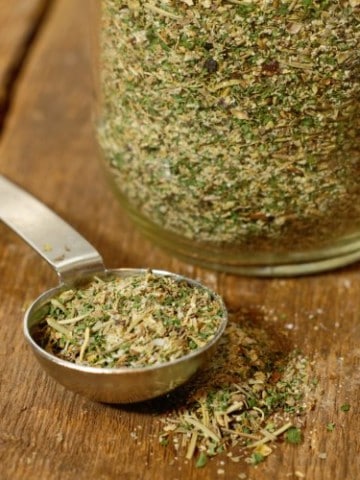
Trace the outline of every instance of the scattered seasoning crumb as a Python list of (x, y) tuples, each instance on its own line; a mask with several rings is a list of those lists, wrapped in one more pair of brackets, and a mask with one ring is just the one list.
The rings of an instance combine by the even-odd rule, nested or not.
[(319, 453), (318, 457), (323, 460), (325, 460), (327, 458), (327, 454), (324, 452), (320, 452), (322, 453)]
[(350, 409), (350, 404), (346, 403), (346, 404), (341, 405), (341, 408), (340, 406), (341, 411), (346, 412), (348, 412)]
[(249, 462), (250, 463), (253, 465), (258, 465), (258, 464), (263, 462), (265, 459), (264, 455), (258, 452), (254, 452), (250, 457)]
[(58, 432), (57, 434), (56, 432), (55, 438), (57, 443), (59, 444), (64, 442), (64, 434), (62, 432)]
[(234, 245), (257, 251), (304, 249), (329, 243), (332, 239), (358, 231), (360, 214), (358, 171), (360, 160), (360, 128), (358, 118), (360, 87), (359, 47), (360, 43), (359, 2), (354, 0), (330, 1), (206, 1), (104, 0), (102, 23), (102, 66), (103, 114), (99, 137), (105, 156), (126, 204), (158, 227), (198, 242), (209, 243), (225, 248)]
[(195, 464), (196, 468), (202, 468), (206, 465), (208, 461), (208, 457), (206, 453), (205, 452), (201, 452)]
[(297, 478), (305, 478), (305, 474), (304, 473), (299, 471), (295, 471), (294, 474)]
[[(313, 406), (314, 386), (311, 381), (310, 373), (311, 363), (297, 351), (286, 352), (278, 345), (274, 335), (266, 332), (252, 323), (248, 313), (244, 311), (230, 316), (230, 320), (216, 352), (202, 374), (178, 391), (176, 400), (169, 397), (170, 411), (161, 420), (163, 427), (159, 437), (161, 444), (166, 438), (167, 444), (182, 445), (178, 452), (182, 452), (189, 460), (189, 445), (192, 458), (210, 458), (227, 451), (231, 453), (237, 461), (241, 458), (251, 464), (257, 464), (273, 452), (277, 440), (284, 438), (287, 432), (292, 443), (299, 443), (302, 436), (301, 430), (306, 412)], [(173, 400), (176, 404), (171, 407)]]
[(169, 276), (157, 275), (149, 271), (147, 273), (134, 275), (125, 278), (115, 276), (109, 279), (93, 278), (89, 283), (78, 288), (64, 290), (56, 297), (50, 299), (48, 303), (48, 312), (33, 334), (35, 340), (47, 351), (63, 359), (74, 363), (96, 367), (142, 367), (171, 361), (202, 347), (213, 339), (225, 315), (220, 299), (208, 290), (189, 283), (185, 280), (177, 280)]
[(295, 427), (292, 427), (288, 429), (286, 433), (285, 438), (288, 443), (295, 444), (300, 444), (302, 441), (302, 433), (300, 429)]
[(350, 289), (352, 285), (352, 284), (351, 280), (347, 279), (344, 279), (342, 283), (342, 286), (347, 289)]
[(293, 330), (294, 328), (294, 324), (292, 323), (288, 323), (284, 325), (285, 328), (289, 330)]
[(335, 430), (336, 424), (332, 422), (329, 422), (326, 427), (327, 431), (331, 432)]

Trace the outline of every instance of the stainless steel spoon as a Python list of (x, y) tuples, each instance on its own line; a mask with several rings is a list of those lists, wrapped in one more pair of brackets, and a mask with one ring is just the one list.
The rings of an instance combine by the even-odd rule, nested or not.
[[(60, 282), (58, 286), (47, 291), (37, 298), (27, 310), (24, 319), (24, 334), (37, 359), (45, 370), (56, 380), (67, 388), (97, 401), (109, 403), (128, 403), (146, 400), (165, 394), (189, 380), (209, 358), (224, 331), (227, 321), (227, 314), (225, 306), (218, 295), (210, 291), (213, 297), (218, 299), (223, 309), (223, 320), (214, 338), (206, 345), (176, 360), (158, 365), (139, 368), (124, 367), (120, 368), (100, 368), (77, 365), (59, 358), (46, 352), (33, 339), (32, 332), (43, 317), (49, 299), (64, 289), (94, 275), (104, 278), (116, 276), (123, 277), (145, 272), (145, 269), (106, 269), (101, 256), (92, 245), (85, 240), (82, 236), (42, 203), (4, 177), (0, 176), (0, 219), (18, 234), (50, 264), (58, 274)], [(209, 290), (194, 280), (161, 270), (152, 270), (157, 275), (171, 276), (178, 280), (184, 280), (190, 284)]]

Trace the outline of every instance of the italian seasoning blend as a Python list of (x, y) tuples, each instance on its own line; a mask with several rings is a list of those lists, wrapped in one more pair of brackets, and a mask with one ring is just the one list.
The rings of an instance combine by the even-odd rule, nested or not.
[(304, 251), (331, 244), (342, 236), (358, 233), (360, 229), (360, 128), (359, 124), (360, 82), (360, 0), (103, 0), (102, 47), (102, 86), (104, 97), (103, 121), (98, 135), (110, 168), (123, 197), (134, 211), (162, 229), (199, 243), (257, 251)]
[(203, 467), (211, 457), (224, 453), (234, 462), (245, 461), (255, 465), (261, 462), (276, 449), (279, 440), (297, 444), (303, 442), (303, 427), (306, 423), (308, 413), (316, 403), (316, 381), (312, 378), (310, 361), (298, 351), (287, 351), (275, 336), (254, 324), (252, 316), (249, 312), (243, 311), (237, 314), (236, 319), (232, 316), (218, 347), (217, 352), (201, 376), (197, 376), (195, 381), (182, 388), (183, 399), (162, 420), (163, 426), (159, 441), (165, 446), (171, 446), (175, 449), (177, 458), (194, 459), (197, 467)]
[(107, 368), (126, 367), (144, 367), (172, 361), (204, 346), (214, 338), (223, 319), (224, 312), (219, 300), (206, 289), (191, 285), (185, 280), (178, 281), (170, 277), (158, 275), (149, 272), (123, 278), (115, 277), (111, 280), (102, 280), (96, 277), (81, 288), (65, 290), (56, 297), (49, 300), (49, 312), (39, 326), (34, 336), (37, 342), (47, 351), (65, 360), (82, 365)]

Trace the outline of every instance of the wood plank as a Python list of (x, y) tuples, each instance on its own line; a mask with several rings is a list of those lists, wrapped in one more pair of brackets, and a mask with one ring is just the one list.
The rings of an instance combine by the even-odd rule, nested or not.
[[(52, 11), (22, 75), (0, 147), (0, 171), (19, 183), (45, 202), (85, 235), (101, 251), (108, 266), (143, 266), (164, 268), (198, 278), (221, 293), (234, 316), (239, 316), (244, 309), (264, 332), (281, 334), (288, 349), (299, 348), (313, 361), (313, 375), (319, 380), (315, 409), (308, 413), (303, 442), (300, 446), (280, 444), (265, 462), (254, 468), (243, 462), (233, 464), (223, 455), (215, 458), (203, 469), (199, 469), (169, 448), (158, 445), (158, 435), (161, 429), (161, 409), (167, 409), (166, 400), (159, 405), (119, 407), (97, 404), (63, 389), (42, 371), (24, 342), (21, 326), (24, 305), (57, 282), (56, 276), (45, 263), (8, 229), (0, 224), (0, 458), (0, 477), (5, 480), (36, 479), (124, 479), (128, 480), (179, 479), (283, 480), (304, 478), (308, 480), (355, 480), (359, 479), (360, 425), (360, 348), (359, 297), (360, 264), (330, 273), (291, 279), (269, 279), (249, 278), (212, 272), (183, 263), (162, 252), (140, 236), (127, 219), (107, 185), (103, 174), (93, 128), (96, 100), (92, 41), (98, 13), (95, 0), (59, 0)], [(327, 431), (326, 424), (335, 422), (334, 432)], [(342, 412), (341, 405), (350, 403), (350, 411)]]
[(10, 103), (13, 89), (15, 88), (16, 78), (25, 59), (31, 43), (34, 38), (51, 3), (51, 0), (19, 0), (15, 3), (9, 2), (5, 0), (0, 0), (0, 128), (3, 121)]

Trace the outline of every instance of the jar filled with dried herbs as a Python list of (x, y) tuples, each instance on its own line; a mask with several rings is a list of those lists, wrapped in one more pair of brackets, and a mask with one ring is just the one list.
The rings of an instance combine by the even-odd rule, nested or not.
[(146, 234), (160, 245), (187, 260), (227, 271), (265, 275), (306, 273), (331, 268), (360, 258), (360, 127), (359, 116), (360, 90), (360, 0), (102, 0), (101, 53), (102, 120), (99, 129), (99, 138), (107, 166), (125, 208)]

